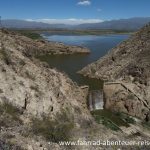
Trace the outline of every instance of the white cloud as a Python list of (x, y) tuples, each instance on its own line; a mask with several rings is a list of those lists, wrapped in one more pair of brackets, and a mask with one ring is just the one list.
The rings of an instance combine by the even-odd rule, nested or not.
[(79, 5), (86, 6), (91, 5), (91, 1), (87, 0), (84, 0), (80, 1), (76, 4)]
[(82, 19), (70, 18), (68, 19), (34, 19), (36, 20), (32, 19), (26, 19), (26, 21), (33, 21), (46, 23), (51, 24), (62, 24), (75, 25), (87, 23), (98, 23), (104, 21), (100, 19)]

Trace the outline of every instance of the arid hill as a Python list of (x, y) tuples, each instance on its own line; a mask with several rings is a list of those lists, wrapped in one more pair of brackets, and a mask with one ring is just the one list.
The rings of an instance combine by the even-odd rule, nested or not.
[[(33, 149), (37, 150), (46, 148), (44, 150), (55, 149), (65, 149), (63, 145), (60, 147), (57, 143), (62, 140), (69, 140), (69, 138), (75, 138), (76, 140), (80, 137), (89, 137), (91, 132), (97, 128), (93, 118), (87, 108), (86, 101), (89, 89), (80, 87), (75, 83), (64, 73), (62, 73), (55, 69), (49, 67), (48, 64), (41, 62), (34, 57), (40, 55), (56, 53), (59, 54), (86, 53), (90, 51), (85, 48), (74, 46), (69, 46), (59, 43), (54, 43), (46, 41), (35, 41), (31, 39), (6, 30), (1, 30), (0, 33), (0, 131), (0, 149), (26, 149), (30, 150)], [(106, 134), (107, 132), (105, 127), (98, 128), (98, 132), (106, 131), (105, 135), (101, 133), (101, 137), (107, 138)], [(49, 144), (50, 141), (54, 143)]]

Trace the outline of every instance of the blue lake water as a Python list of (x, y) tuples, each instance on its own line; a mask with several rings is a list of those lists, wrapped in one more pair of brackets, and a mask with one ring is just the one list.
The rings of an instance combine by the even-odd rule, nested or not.
[(80, 70), (87, 65), (97, 60), (103, 56), (111, 49), (121, 42), (129, 38), (129, 35), (103, 35), (51, 35), (47, 33), (46, 33), (42, 36), (45, 38), (50, 41), (61, 42), (65, 44), (71, 45), (75, 45), (82, 46), (89, 48), (91, 51), (91, 53), (89, 54), (84, 54), (64, 55), (55, 55), (47, 56), (49, 55), (43, 56), (40, 59), (49, 63), (50, 66), (59, 69), (59, 70), (67, 73), (73, 81), (77, 82), (80, 85), (89, 85), (90, 87), (90, 89), (95, 90), (102, 88), (102, 82), (98, 80), (94, 79), (90, 79), (81, 75), (77, 74), (76, 72)]

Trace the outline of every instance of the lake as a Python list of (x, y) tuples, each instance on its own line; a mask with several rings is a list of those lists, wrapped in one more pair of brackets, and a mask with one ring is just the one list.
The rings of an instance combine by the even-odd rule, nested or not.
[(93, 90), (98, 90), (102, 88), (102, 81), (95, 79), (90, 79), (81, 75), (77, 74), (76, 72), (80, 70), (87, 65), (97, 60), (101, 57), (105, 55), (108, 51), (109, 50), (114, 47), (121, 42), (129, 37), (129, 35), (124, 35), (126, 34), (120, 35), (121, 34), (117, 35), (52, 35), (48, 33), (42, 34), (42, 36), (50, 41), (61, 42), (65, 44), (72, 45), (83, 46), (88, 48), (92, 51), (91, 52), (90, 54), (83, 54), (63, 55), (51, 55), (42, 56), (40, 59), (44, 61), (48, 62), (51, 67), (54, 67), (61, 71), (66, 72), (72, 80), (76, 82), (80, 85), (89, 85), (90, 89)]

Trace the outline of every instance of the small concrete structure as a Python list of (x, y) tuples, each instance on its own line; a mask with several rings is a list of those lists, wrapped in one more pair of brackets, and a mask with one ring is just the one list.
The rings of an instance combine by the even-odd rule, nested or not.
[(89, 91), (88, 102), (88, 106), (90, 111), (96, 110), (103, 109), (104, 104), (103, 99), (103, 92), (99, 90), (92, 90), (94, 91)]

